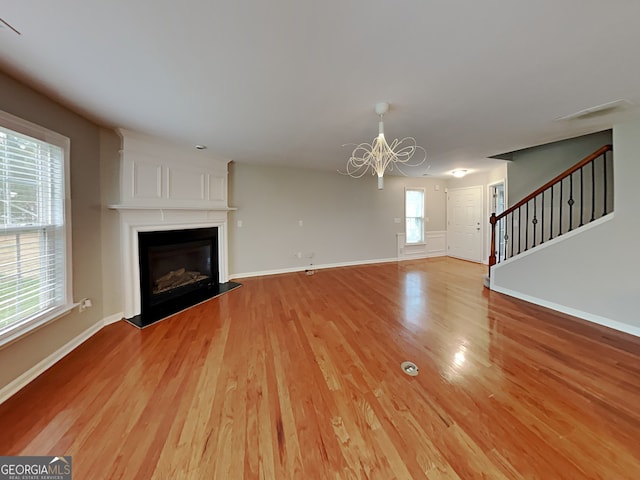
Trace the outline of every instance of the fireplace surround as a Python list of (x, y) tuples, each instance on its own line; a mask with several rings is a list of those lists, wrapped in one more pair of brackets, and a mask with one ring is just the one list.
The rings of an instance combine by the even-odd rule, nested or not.
[[(143, 327), (159, 319), (240, 285), (229, 281), (227, 240), (228, 228), (228, 212), (234, 209), (227, 206), (227, 165), (229, 161), (204, 152), (126, 130), (119, 130), (122, 142), (119, 170), (119, 202), (108, 207), (119, 212), (121, 289), (122, 295), (123, 317), (135, 325)], [(200, 274), (211, 278), (195, 280), (196, 285), (182, 284), (176, 287), (191, 300), (184, 304), (174, 298), (165, 302), (166, 291), (151, 294), (142, 292), (150, 283), (161, 279), (163, 289), (175, 281), (179, 284), (184, 280), (177, 277), (192, 274), (197, 278), (200, 267), (208, 268), (208, 260), (212, 271)], [(185, 257), (191, 264), (179, 266), (174, 265), (170, 246), (182, 243), (182, 239), (202, 231), (207, 231), (208, 241), (198, 237)], [(147, 261), (149, 245), (160, 265), (158, 271), (147, 270), (143, 263)], [(156, 235), (169, 245), (161, 246), (147, 240)], [(208, 244), (208, 254), (196, 251)], [(141, 246), (146, 253), (141, 254)]]
[(141, 313), (127, 320), (139, 327), (143, 327), (203, 301), (210, 299), (237, 285), (230, 281), (220, 285), (218, 267), (218, 238), (217, 227), (195, 229), (139, 232), (138, 237), (140, 272), (140, 285)]

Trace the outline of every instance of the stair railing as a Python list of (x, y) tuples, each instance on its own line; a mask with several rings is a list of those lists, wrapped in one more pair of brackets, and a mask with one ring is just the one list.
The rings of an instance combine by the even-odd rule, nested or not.
[(605, 145), (551, 180), (500, 214), (492, 213), (490, 218), (491, 230), (491, 247), (489, 259), (489, 274), (493, 265), (498, 264), (521, 253), (598, 219), (613, 211), (613, 158), (606, 153), (612, 152), (612, 145)]

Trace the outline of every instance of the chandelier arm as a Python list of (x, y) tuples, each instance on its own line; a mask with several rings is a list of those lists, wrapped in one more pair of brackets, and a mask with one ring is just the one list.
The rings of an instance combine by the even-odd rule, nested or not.
[(345, 172), (338, 171), (338, 173), (345, 175), (347, 175), (353, 178), (361, 178), (366, 174), (368, 169), (365, 169), (360, 172), (354, 171), (349, 170), (351, 169), (347, 169), (347, 171)]
[(344, 172), (339, 171), (339, 173), (345, 174), (350, 176), (354, 178), (360, 178), (366, 174), (370, 166), (363, 164), (355, 165), (351, 163), (347, 163), (346, 167), (346, 171)]
[[(408, 145), (402, 146), (395, 152), (398, 162), (409, 165), (414, 166), (419, 166), (426, 161), (426, 151), (421, 147), (414, 144), (412, 145)], [(421, 159), (411, 163), (414, 155), (418, 150), (422, 151), (424, 154)], [(407, 138), (400, 140), (399, 145), (401, 145)], [(410, 139), (414, 142), (416, 140)]]
[(347, 166), (346, 173), (347, 174), (355, 178), (360, 178), (366, 174), (369, 169), (368, 166)]
[(356, 178), (360, 178), (366, 174), (370, 167), (373, 156), (371, 151), (373, 147), (367, 143), (362, 143), (355, 146), (351, 156), (348, 161), (346, 167), (346, 172), (343, 173)]
[(410, 176), (405, 172), (404, 172), (400, 166), (401, 165), (396, 164), (392, 166), (391, 166), (388, 171), (390, 172), (394, 171), (405, 177)]

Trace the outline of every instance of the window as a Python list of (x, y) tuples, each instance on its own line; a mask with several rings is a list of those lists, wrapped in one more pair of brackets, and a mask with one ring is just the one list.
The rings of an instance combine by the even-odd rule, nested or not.
[(69, 139), (0, 111), (0, 344), (7, 342), (69, 310), (71, 306), (70, 251), (70, 228), (68, 212), (68, 190), (67, 186)]
[(405, 191), (405, 224), (406, 244), (424, 243), (424, 200), (425, 190), (421, 188), (407, 188)]

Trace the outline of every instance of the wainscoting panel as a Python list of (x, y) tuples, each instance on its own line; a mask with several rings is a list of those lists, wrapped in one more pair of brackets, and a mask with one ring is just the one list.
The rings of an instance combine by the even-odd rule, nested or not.
[(227, 197), (226, 180), (226, 176), (222, 176), (211, 174), (209, 176), (209, 200), (219, 202), (226, 201)]
[(207, 177), (207, 172), (202, 169), (197, 169), (186, 167), (174, 166), (167, 167), (167, 187), (168, 199), (176, 201), (206, 201), (205, 185), (205, 181)]
[(432, 231), (430, 232), (425, 232), (425, 243), (407, 245), (405, 242), (405, 233), (400, 233), (396, 234), (397, 238), (397, 251), (398, 259), (426, 258), (444, 256), (446, 255), (446, 231)]
[(132, 191), (132, 198), (145, 200), (154, 199), (161, 199), (163, 195), (162, 188), (162, 165), (156, 162), (141, 160), (137, 160), (131, 164), (132, 175), (131, 186), (127, 191)]

